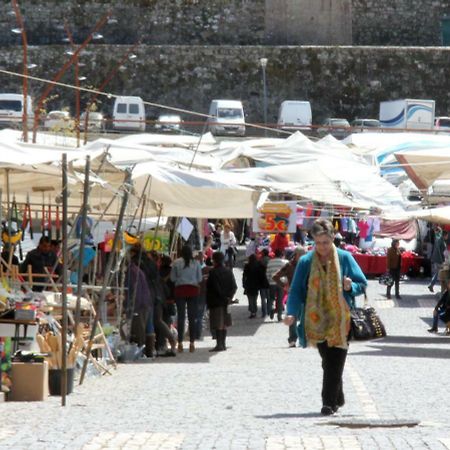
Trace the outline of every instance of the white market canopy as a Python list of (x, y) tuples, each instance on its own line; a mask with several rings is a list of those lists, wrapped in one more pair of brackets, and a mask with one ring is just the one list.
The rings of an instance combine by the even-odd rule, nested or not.
[(395, 156), (410, 178), (419, 189), (425, 190), (432, 186), (436, 181), (443, 180), (450, 180), (450, 145), (448, 148), (427, 150), (428, 151), (400, 152), (396, 153)]
[[(421, 219), (433, 223), (442, 224), (440, 225), (450, 224), (450, 206), (446, 206), (442, 207), (434, 208), (411, 211), (404, 212), (400, 214), (395, 216), (395, 219), (400, 220)], [(386, 218), (389, 219), (394, 219), (394, 217), (388, 215)]]
[[(80, 205), (85, 161), (86, 156), (90, 154), (92, 162), (91, 179), (94, 183), (90, 197), (91, 206), (100, 211), (107, 205), (109, 200), (119, 194), (124, 178), (123, 168), (132, 169), (134, 186), (131, 211), (143, 194), (146, 179), (151, 176), (147, 195), (149, 215), (158, 214), (161, 207), (163, 216), (178, 216), (230, 218), (252, 217), (254, 207), (262, 191), (289, 194), (299, 198), (339, 206), (361, 209), (378, 208), (386, 211), (405, 206), (400, 191), (378, 175), (378, 168), (369, 164), (348, 147), (330, 136), (315, 142), (298, 132), (286, 139), (268, 138), (216, 142), (209, 133), (201, 137), (141, 134), (122, 137), (118, 139), (99, 139), (78, 150), (60, 146), (25, 144), (20, 141), (20, 133), (9, 131), (7, 143), (11, 147), (6, 151), (8, 162), (14, 158), (19, 169), (27, 160), (53, 167), (55, 171), (55, 191), (60, 184), (59, 175), (61, 154), (68, 153), (75, 185), (70, 203)], [(15, 181), (14, 192), (22, 191), (24, 195), (32, 190), (32, 184), (22, 186), (19, 181)], [(229, 169), (242, 166), (236, 162), (244, 158), (250, 162), (244, 169), (234, 170)], [(118, 211), (117, 205), (111, 209)]]
[(227, 182), (217, 181), (215, 175), (183, 170), (167, 166), (150, 163), (138, 163), (133, 170), (132, 175), (136, 193), (141, 192), (144, 188), (146, 182), (149, 177), (147, 196), (161, 207), (162, 214), (166, 216), (206, 218), (210, 217), (217, 218), (249, 218), (253, 216), (253, 209), (259, 198), (259, 194), (257, 191)]

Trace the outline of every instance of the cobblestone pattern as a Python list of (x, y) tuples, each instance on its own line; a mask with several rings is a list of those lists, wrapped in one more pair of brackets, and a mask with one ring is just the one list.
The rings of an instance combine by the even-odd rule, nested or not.
[[(315, 349), (289, 349), (287, 345), (287, 329), (281, 324), (260, 318), (249, 320), (244, 296), (239, 292), (240, 304), (232, 307), (234, 324), (229, 334), (227, 352), (212, 354), (207, 351), (214, 345), (207, 332), (204, 341), (199, 342), (195, 353), (184, 352), (175, 358), (161, 358), (153, 362), (121, 365), (113, 375), (100, 378), (89, 378), (68, 397), (68, 407), (60, 408), (60, 398), (51, 398), (43, 403), (0, 403), (0, 414), (5, 418), (0, 434), (0, 449), (99, 449), (103, 448), (142, 449), (195, 449), (199, 450), (246, 449), (342, 449), (346, 450), (429, 449), (442, 450), (450, 448), (449, 405), (442, 398), (442, 378), (448, 371), (448, 359), (450, 355), (450, 338), (427, 333), (436, 298), (426, 290), (426, 282), (411, 282), (401, 284), (402, 299), (388, 308), (378, 308), (390, 336), (378, 341), (352, 343), (344, 378), (346, 405), (336, 417), (347, 422), (408, 419), (420, 420), (420, 425), (414, 428), (375, 428), (353, 429), (329, 425), (330, 419), (319, 415), (321, 377), (320, 360)], [(368, 292), (373, 305), (385, 300), (383, 287), (371, 280)]]

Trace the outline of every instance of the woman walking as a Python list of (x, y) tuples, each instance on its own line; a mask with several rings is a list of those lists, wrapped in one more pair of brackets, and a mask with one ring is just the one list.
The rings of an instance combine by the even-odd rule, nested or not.
[[(387, 269), (392, 277), (395, 287), (395, 295), (396, 299), (401, 299), (399, 291), (400, 278), (401, 272), (401, 252), (399, 246), (399, 239), (393, 239), (391, 245), (387, 253)], [(387, 290), (386, 295), (387, 299), (391, 299), (391, 292), (392, 284), (387, 284)]]
[(315, 249), (300, 259), (295, 272), (288, 298), (286, 324), (291, 325), (299, 319), (298, 333), (301, 346), (305, 347), (309, 344), (317, 347), (322, 360), (323, 375), (322, 392), (322, 407), (321, 412), (324, 416), (333, 414), (345, 404), (342, 382), (342, 377), (348, 349), (348, 336), (350, 328), (350, 309), (354, 304), (354, 298), (364, 292), (367, 285), (367, 280), (350, 253), (336, 248), (333, 243), (334, 235), (334, 229), (332, 223), (326, 220), (319, 220), (314, 223), (311, 231), (315, 244)]
[(245, 295), (248, 297), (249, 307), (248, 307), (250, 314), (249, 318), (251, 319), (256, 318), (257, 312), (257, 304), (258, 294), (261, 287), (260, 281), (261, 279), (261, 269), (255, 254), (251, 254), (248, 259), (248, 261), (245, 265), (243, 271), (243, 276), (242, 281)]
[(221, 234), (220, 240), (221, 244), (220, 246), (220, 250), (225, 256), (225, 262), (226, 266), (231, 268), (234, 266), (235, 248), (237, 243), (236, 238), (229, 224), (225, 224), (224, 229)]
[(237, 289), (235, 278), (231, 269), (224, 267), (224, 254), (220, 252), (213, 253), (213, 268), (209, 273), (207, 284), (207, 306), (209, 310), (210, 320), (210, 329), (215, 331), (217, 344), (214, 348), (209, 351), (213, 352), (226, 351), (226, 345), (227, 327), (229, 324), (227, 319), (228, 313), (228, 304), (230, 304)]
[(191, 247), (185, 244), (181, 251), (181, 257), (176, 260), (173, 264), (170, 276), (175, 285), (174, 291), (177, 310), (178, 352), (183, 352), (183, 342), (186, 312), (186, 306), (187, 304), (188, 323), (189, 321), (190, 352), (195, 352), (195, 341), (196, 329), (197, 307), (199, 292), (199, 287), (202, 280), (202, 273), (200, 263), (194, 259)]

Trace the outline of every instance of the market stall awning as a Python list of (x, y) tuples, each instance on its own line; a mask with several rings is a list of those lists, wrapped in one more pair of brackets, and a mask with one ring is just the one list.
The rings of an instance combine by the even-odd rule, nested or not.
[(395, 154), (397, 160), (402, 166), (410, 178), (419, 189), (424, 190), (428, 189), (436, 180), (450, 180), (450, 163), (449, 148), (442, 149), (436, 149), (424, 151), (404, 152), (399, 152)]
[[(450, 224), (450, 206), (443, 207), (418, 210), (412, 211), (407, 211), (396, 216), (397, 219), (419, 219), (434, 223), (443, 224)], [(389, 216), (385, 217), (389, 219), (394, 219), (394, 217)]]
[(208, 174), (178, 169), (168, 166), (164, 166), (153, 163), (142, 163), (136, 165), (133, 171), (133, 178), (135, 193), (139, 193), (143, 191), (146, 181), (150, 177), (146, 194), (148, 198), (161, 206), (163, 215), (177, 217), (218, 218), (249, 218), (253, 216), (253, 209), (259, 198), (259, 193), (255, 190), (227, 182), (218, 181), (214, 174)]

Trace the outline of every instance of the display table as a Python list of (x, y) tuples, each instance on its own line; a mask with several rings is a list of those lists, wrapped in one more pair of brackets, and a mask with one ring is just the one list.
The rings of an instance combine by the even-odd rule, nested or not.
[[(381, 275), (387, 272), (387, 257), (385, 256), (374, 255), (355, 253), (353, 256), (357, 262), (364, 274), (370, 276)], [(411, 271), (418, 274), (424, 258), (420, 256), (410, 255), (402, 255), (401, 268), (401, 274), (405, 274)]]
[[(19, 346), (19, 340), (34, 339), (32, 338), (27, 338), (28, 326), (36, 326), (39, 324), (39, 320), (26, 321), (28, 320), (5, 319), (0, 319), (0, 324), (6, 325), (10, 325), (14, 326), (14, 336), (12, 336), (13, 344), (12, 353), (16, 352)], [(20, 334), (20, 328), (23, 327), (23, 334), (21, 338)]]

